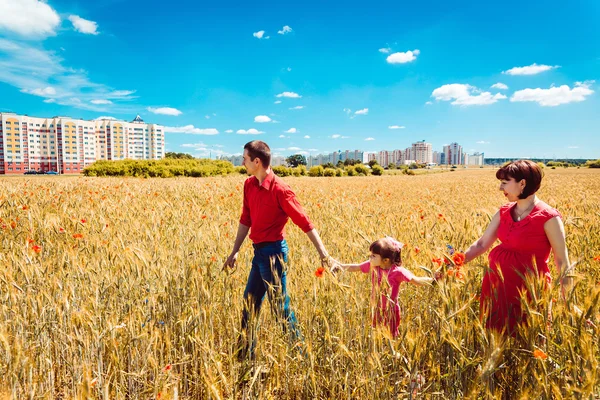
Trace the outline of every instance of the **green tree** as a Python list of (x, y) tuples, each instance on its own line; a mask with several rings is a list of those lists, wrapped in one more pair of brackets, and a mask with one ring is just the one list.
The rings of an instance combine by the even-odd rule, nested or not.
[(301, 165), (307, 165), (307, 162), (305, 156), (300, 154), (296, 154), (290, 156), (286, 158), (286, 162), (289, 166), (293, 168), (298, 166)]
[(378, 162), (374, 159), (373, 159), (369, 161), (368, 164), (371, 168), (375, 165), (378, 165)]
[(193, 159), (195, 158), (191, 155), (186, 153), (167, 152), (166, 154), (165, 152), (165, 158), (174, 159)]

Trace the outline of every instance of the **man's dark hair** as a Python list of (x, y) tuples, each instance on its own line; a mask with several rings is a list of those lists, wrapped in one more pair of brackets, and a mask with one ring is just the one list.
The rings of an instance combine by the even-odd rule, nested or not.
[(261, 161), (264, 168), (270, 167), (271, 158), (271, 154), (269, 146), (264, 142), (259, 140), (255, 140), (245, 144), (244, 149), (247, 150), (249, 156), (251, 161), (252, 161), (258, 157)]

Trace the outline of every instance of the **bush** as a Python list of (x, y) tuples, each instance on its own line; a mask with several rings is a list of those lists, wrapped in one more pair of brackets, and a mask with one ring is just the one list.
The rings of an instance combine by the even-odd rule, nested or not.
[(384, 169), (379, 165), (375, 165), (372, 167), (372, 171), (371, 171), (373, 175), (379, 176), (383, 175)]
[(333, 177), (336, 176), (336, 170), (332, 168), (325, 168), (323, 171), (323, 176), (329, 177)]
[(281, 177), (289, 176), (292, 175), (293, 171), (292, 168), (290, 168), (283, 166), (274, 166), (276, 167), (272, 167), (273, 172), (277, 175)]
[(324, 170), (324, 168), (320, 165), (311, 167), (307, 174), (312, 177), (316, 177), (323, 176)]
[(245, 167), (243, 166), (239, 166), (235, 168), (236, 172), (240, 173), (238, 174), (243, 174), (243, 175), (247, 174), (247, 171)]
[(296, 176), (306, 176), (307, 174), (307, 169), (305, 165), (300, 165), (294, 168), (293, 169), (293, 175)]
[(587, 161), (585, 165), (586, 167), (591, 168), (600, 168), (600, 159), (593, 161)]
[(402, 172), (403, 174), (408, 175), (412, 175), (412, 176), (416, 175), (414, 171), (415, 170), (410, 169), (406, 168), (408, 169), (403, 169)]
[(164, 178), (176, 176), (195, 176), (199, 177), (210, 176), (227, 175), (236, 172), (245, 173), (245, 168), (241, 172), (240, 167), (235, 169), (230, 162), (221, 160), (174, 158), (169, 159), (153, 160), (124, 160), (110, 161), (104, 160), (98, 161), (87, 167), (83, 170), (83, 174), (87, 176), (122, 176), (145, 177), (160, 177)]
[(347, 166), (346, 168), (345, 166), (345, 171), (348, 176), (356, 176), (357, 174), (356, 170), (354, 166)]
[(365, 176), (369, 175), (370, 172), (368, 167), (364, 165), (360, 164), (354, 166), (356, 173), (360, 176)]
[(337, 168), (336, 171), (336, 175), (337, 177), (341, 177), (345, 175), (345, 173), (344, 169), (340, 168)]

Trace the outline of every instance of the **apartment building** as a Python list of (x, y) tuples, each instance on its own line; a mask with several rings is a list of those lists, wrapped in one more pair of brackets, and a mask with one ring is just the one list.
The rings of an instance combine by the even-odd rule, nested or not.
[(164, 128), (156, 124), (147, 124), (138, 116), (131, 122), (110, 119), (92, 120), (85, 120), (59, 116), (48, 118), (31, 117), (12, 113), (0, 113), (0, 174), (21, 174), (27, 170), (54, 171), (61, 173), (79, 173), (87, 166), (98, 160), (145, 159), (159, 159), (164, 157)]

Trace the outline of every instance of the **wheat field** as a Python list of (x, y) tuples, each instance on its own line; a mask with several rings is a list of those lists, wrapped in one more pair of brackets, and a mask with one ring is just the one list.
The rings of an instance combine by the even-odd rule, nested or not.
[[(315, 275), (319, 256), (304, 233), (290, 223), (286, 226), (289, 246), (288, 286), (293, 306), (305, 338), (305, 354), (293, 350), (267, 306), (262, 311), (256, 362), (239, 364), (233, 355), (241, 317), (243, 293), (252, 254), (248, 239), (242, 248), (236, 271), (224, 273), (221, 268), (233, 244), (241, 209), (244, 176), (166, 179), (58, 177), (13, 177), (0, 179), (1, 270), (0, 275), (0, 397), (16, 399), (57, 399), (80, 398), (115, 399), (252, 399), (543, 398), (600, 398), (599, 298), (600, 294), (600, 171), (574, 168), (546, 170), (539, 197), (563, 213), (571, 262), (577, 262), (577, 285), (571, 297), (562, 302), (558, 287), (536, 297), (529, 311), (532, 324), (516, 338), (504, 339), (485, 332), (479, 320), (478, 294), (487, 259), (483, 256), (462, 268), (463, 277), (450, 276), (432, 288), (403, 285), (399, 297), (402, 307), (401, 333), (396, 341), (370, 326), (370, 282), (365, 274)], [(413, 176), (318, 178), (286, 178), (317, 228), (330, 254), (344, 263), (365, 261), (370, 242), (388, 234), (407, 244), (403, 256), (405, 267), (421, 276), (438, 267), (433, 260), (447, 255), (447, 243), (463, 251), (482, 234), (492, 216), (504, 201), (492, 168)], [(581, 318), (570, 309), (575, 303), (585, 312)], [(552, 302), (552, 318), (542, 311)]]

